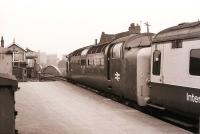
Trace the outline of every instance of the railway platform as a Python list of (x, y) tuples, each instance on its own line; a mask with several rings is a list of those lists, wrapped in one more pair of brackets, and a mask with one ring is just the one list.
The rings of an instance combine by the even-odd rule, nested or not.
[(80, 87), (64, 81), (53, 81), (49, 82), (33, 82), (19, 83), (20, 91), (16, 93), (16, 108), (18, 112), (18, 117), (16, 120), (16, 127), (20, 134), (138, 134), (136, 133), (145, 134), (158, 134), (167, 133), (172, 134), (177, 133), (186, 134), (191, 133), (183, 129), (172, 125), (136, 110), (104, 97), (98, 95), (93, 92), (87, 90)]

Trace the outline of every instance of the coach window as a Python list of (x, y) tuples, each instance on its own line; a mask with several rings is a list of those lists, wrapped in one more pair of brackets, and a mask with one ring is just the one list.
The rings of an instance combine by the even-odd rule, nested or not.
[(84, 66), (86, 65), (86, 60), (85, 59), (81, 59), (81, 65)]
[(90, 60), (88, 58), (88, 67), (90, 64)]
[(112, 49), (112, 58), (120, 58), (121, 56), (121, 52), (122, 54), (121, 50), (123, 43), (117, 43), (119, 44), (115, 44)]
[(161, 61), (161, 52), (159, 50), (155, 50), (153, 53), (153, 75), (160, 75)]
[(91, 59), (89, 59), (89, 65), (93, 65), (93, 60)]
[(176, 40), (172, 41), (172, 49), (178, 48), (182, 48), (182, 40)]
[(191, 49), (190, 56), (190, 66), (189, 71), (191, 75), (193, 75), (200, 76), (200, 49), (193, 49), (192, 51)]

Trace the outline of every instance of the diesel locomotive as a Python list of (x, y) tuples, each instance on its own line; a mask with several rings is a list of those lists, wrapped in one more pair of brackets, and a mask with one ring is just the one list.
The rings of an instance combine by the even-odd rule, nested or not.
[(71, 53), (67, 56), (66, 69), (66, 75), (67, 79), (83, 84), (101, 91), (110, 93), (137, 103), (141, 107), (150, 106), (174, 112), (194, 119), (198, 119), (200, 112), (200, 22), (194, 22), (192, 23), (183, 23), (173, 27), (168, 28), (155, 35), (152, 33), (136, 33), (120, 38), (116, 38), (109, 42), (103, 44), (87, 46), (79, 49)]

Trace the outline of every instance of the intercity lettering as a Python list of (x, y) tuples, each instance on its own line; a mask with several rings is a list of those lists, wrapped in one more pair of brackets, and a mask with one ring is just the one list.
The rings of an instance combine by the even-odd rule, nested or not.
[(200, 97), (198, 96), (196, 96), (193, 94), (186, 93), (186, 100), (190, 102), (196, 103), (200, 103)]

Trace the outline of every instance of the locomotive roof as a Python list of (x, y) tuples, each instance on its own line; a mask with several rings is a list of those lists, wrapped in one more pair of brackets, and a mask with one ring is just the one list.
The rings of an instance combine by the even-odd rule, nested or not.
[(89, 46), (88, 46), (81, 48), (78, 49), (69, 54), (69, 56), (76, 56), (80, 55), (83, 50), (87, 48), (89, 48), (93, 45)]
[(153, 43), (163, 42), (175, 40), (181, 40), (195, 38), (199, 38), (200, 36), (200, 22), (198, 21), (199, 22), (186, 23), (182, 23), (176, 26), (171, 27), (164, 30), (158, 33), (153, 40)]
[(76, 50), (69, 54), (69, 56), (77, 56), (81, 55), (81, 52), (86, 49), (89, 49), (87, 53), (88, 54), (99, 53), (104, 52), (106, 47), (110, 44), (118, 43), (121, 42), (125, 42), (126, 47), (141, 47), (150, 46), (152, 36), (155, 34), (151, 33), (141, 33), (139, 34), (132, 34), (125, 37), (124, 37), (117, 39), (110, 43), (106, 43), (98, 45), (92, 45), (81, 48)]
[(108, 44), (110, 43), (103, 43), (105, 44), (96, 45), (92, 46), (88, 51), (87, 54), (100, 53), (105, 51), (106, 46), (110, 45)]
[(125, 42), (126, 47), (127, 46), (134, 47), (139, 47), (139, 46), (141, 47), (150, 46), (151, 41), (152, 37), (154, 34), (152, 33), (142, 33), (138, 34), (132, 34), (128, 36), (120, 38), (112, 42), (113, 43)]

